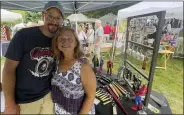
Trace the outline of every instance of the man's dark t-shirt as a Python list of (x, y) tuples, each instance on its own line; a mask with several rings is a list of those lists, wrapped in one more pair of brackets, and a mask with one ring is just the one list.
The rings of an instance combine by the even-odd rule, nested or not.
[(53, 67), (54, 61), (53, 54), (51, 50), (51, 43), (52, 39), (46, 36), (40, 31), (39, 27), (33, 27), (29, 28), (26, 28), (19, 31), (16, 34), (10, 43), (10, 44), (6, 53), (5, 57), (12, 60), (19, 61), (19, 63), (16, 69), (16, 76), (15, 97), (15, 101), (18, 103), (27, 103), (35, 101), (40, 99), (46, 95), (50, 90), (50, 87), (51, 71)]

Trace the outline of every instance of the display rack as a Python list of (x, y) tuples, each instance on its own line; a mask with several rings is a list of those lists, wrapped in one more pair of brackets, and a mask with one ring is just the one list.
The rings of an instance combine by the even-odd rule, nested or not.
[[(157, 58), (160, 42), (162, 30), (164, 22), (166, 12), (164, 11), (160, 11), (158, 12), (157, 12), (141, 15), (136, 16), (128, 17), (127, 21), (127, 25), (126, 42), (125, 51), (124, 60), (122, 66), (120, 67), (118, 77), (122, 74), (121, 73), (120, 71), (124, 71), (126, 68), (131, 67), (131, 70), (132, 68), (134, 72), (135, 71), (141, 76), (145, 79), (146, 79), (148, 83), (147, 86), (147, 92), (145, 96), (144, 104), (147, 108), (149, 100), (152, 87), (152, 83), (154, 75)], [(131, 21), (136, 19), (140, 20), (140, 18), (150, 17), (150, 16), (154, 16), (158, 18), (157, 22), (157, 26), (155, 26), (155, 33), (154, 40), (153, 44), (149, 45), (139, 41), (140, 42), (131, 40), (131, 36), (130, 34), (132, 33), (131, 26), (132, 22), (134, 22), (135, 21)], [(134, 46), (138, 48), (142, 48), (146, 49), (145, 52), (151, 52), (150, 59), (151, 63), (150, 65), (149, 74), (146, 74), (146, 72), (137, 67), (136, 66), (134, 63), (129, 60), (128, 59), (129, 52), (128, 51), (130, 47), (130, 46)], [(122, 72), (124, 77), (125, 73), (125, 72)], [(124, 79), (126, 82), (126, 83), (128, 82)], [(149, 18), (145, 19), (147, 20)], [(134, 27), (133, 29), (135, 29)], [(141, 33), (140, 34), (141, 36)]]

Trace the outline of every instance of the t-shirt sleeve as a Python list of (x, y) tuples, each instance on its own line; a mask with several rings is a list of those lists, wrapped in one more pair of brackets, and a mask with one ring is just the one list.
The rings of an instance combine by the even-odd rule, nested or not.
[(104, 33), (103, 28), (101, 29), (99, 29), (98, 33), (98, 37), (102, 37)]
[(25, 38), (21, 38), (24, 36), (21, 35), (21, 31), (18, 31), (14, 36), (9, 45), (7, 51), (5, 55), (6, 58), (11, 59), (16, 61), (20, 61), (21, 57), (22, 59), (24, 48), (24, 43), (23, 39)]

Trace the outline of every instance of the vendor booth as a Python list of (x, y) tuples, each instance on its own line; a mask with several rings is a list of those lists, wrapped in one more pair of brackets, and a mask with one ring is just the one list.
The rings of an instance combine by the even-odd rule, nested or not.
[[(96, 114), (103, 115), (113, 115), (144, 114), (172, 114), (170, 107), (167, 100), (163, 95), (152, 90), (152, 83), (153, 81), (157, 58), (161, 37), (162, 39), (162, 29), (164, 26), (164, 22), (166, 11), (162, 9), (155, 10), (148, 10), (143, 13), (141, 9), (140, 12), (136, 12), (132, 13), (128, 10), (124, 10), (124, 18), (127, 19), (124, 24), (126, 28), (122, 36), (124, 36), (124, 43), (105, 44), (103, 44), (101, 52), (110, 52), (111, 47), (119, 47), (124, 46), (124, 59), (120, 67), (117, 75), (109, 74), (105, 71), (101, 72), (100, 71), (96, 72), (97, 84), (96, 97), (94, 102), (95, 104)], [(73, 13), (82, 12), (108, 7), (126, 4), (131, 2), (119, 2), (115, 1), (111, 2), (96, 2), (98, 1), (82, 2), (76, 1), (74, 2), (59, 2), (64, 6), (64, 10), (69, 13)], [(45, 3), (40, 1), (38, 3), (26, 2), (9, 2), (5, 1), (1, 3), (3, 8), (12, 9), (32, 10), (37, 11), (41, 11)], [(112, 67), (113, 64), (109, 59), (108, 64), (108, 69)], [(151, 63), (149, 66), (147, 63), (149, 60)], [(136, 61), (142, 64), (138, 64), (134, 63)], [(144, 71), (148, 69), (148, 73)], [(103, 3), (106, 3), (105, 7)]]

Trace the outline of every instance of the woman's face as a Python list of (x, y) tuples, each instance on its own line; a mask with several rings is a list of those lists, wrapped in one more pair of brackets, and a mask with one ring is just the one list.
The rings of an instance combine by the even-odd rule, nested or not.
[(58, 49), (63, 52), (69, 52), (74, 51), (74, 47), (75, 48), (77, 43), (75, 39), (75, 37), (71, 31), (63, 31), (59, 37), (58, 37), (57, 41), (58, 45)]

